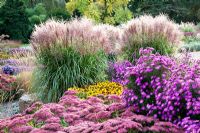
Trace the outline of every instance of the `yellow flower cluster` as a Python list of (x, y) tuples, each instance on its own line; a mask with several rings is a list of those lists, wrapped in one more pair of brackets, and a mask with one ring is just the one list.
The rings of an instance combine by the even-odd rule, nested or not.
[(82, 94), (86, 94), (87, 97), (92, 96), (96, 96), (100, 94), (107, 95), (113, 94), (117, 95), (121, 95), (123, 90), (123, 86), (117, 83), (108, 81), (104, 81), (106, 82), (100, 82), (94, 85), (91, 85), (85, 88), (79, 88), (75, 87), (67, 89), (69, 90), (73, 90), (77, 91), (77, 92)]

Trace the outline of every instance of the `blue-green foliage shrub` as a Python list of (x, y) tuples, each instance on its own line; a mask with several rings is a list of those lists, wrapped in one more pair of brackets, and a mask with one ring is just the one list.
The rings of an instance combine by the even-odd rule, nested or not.
[(186, 51), (194, 52), (195, 51), (200, 51), (200, 41), (194, 41), (196, 42), (191, 42), (187, 44), (184, 44), (181, 48), (182, 50), (182, 48), (186, 49)]

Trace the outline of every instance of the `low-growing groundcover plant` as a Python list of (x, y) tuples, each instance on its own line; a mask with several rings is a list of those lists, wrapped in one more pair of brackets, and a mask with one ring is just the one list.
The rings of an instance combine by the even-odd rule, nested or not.
[(109, 95), (113, 94), (117, 95), (121, 95), (123, 90), (123, 86), (117, 83), (113, 82), (106, 81), (104, 82), (100, 82), (96, 84), (92, 85), (90, 85), (84, 88), (80, 88), (74, 87), (68, 89), (68, 90), (72, 90), (77, 91), (79, 96), (84, 98), (85, 97), (95, 96), (102, 95)]
[(199, 131), (200, 115), (200, 70), (199, 61), (190, 63), (184, 62), (185, 63), (178, 62), (174, 59), (167, 56), (163, 56), (159, 54), (152, 54), (153, 48), (149, 48), (145, 49), (140, 49), (140, 57), (135, 64), (127, 61), (120, 64), (114, 64), (114, 68), (113, 81), (120, 83), (129, 89), (125, 89), (122, 95), (125, 102), (128, 107), (133, 106), (136, 110), (137, 113), (145, 115), (152, 116), (161, 120), (170, 121), (180, 125), (188, 132)]
[[(148, 132), (161, 133), (183, 133), (183, 130), (177, 126), (169, 122), (162, 122), (152, 117), (147, 117), (142, 115), (138, 115), (133, 113), (134, 108), (127, 109), (120, 96), (114, 95), (110, 95), (99, 98), (95, 97), (91, 97), (87, 99), (83, 100), (78, 98), (75, 91), (66, 91), (64, 95), (58, 103), (54, 103), (44, 104), (36, 102), (28, 108), (21, 114), (18, 114), (10, 118), (0, 120), (0, 132), (10, 133), (8, 132), (17, 133), (28, 133), (26, 132), (35, 133), (53, 133), (57, 132), (74, 133), (79, 133), (83, 132), (88, 133), (88, 132), (95, 133), (117, 133), (115, 132), (122, 133)], [(109, 104), (105, 104), (105, 101), (109, 101)]]
[(107, 65), (107, 54), (113, 49), (109, 39), (104, 32), (104, 31), (94, 27), (96, 26), (89, 20), (84, 18), (82, 19), (75, 19), (71, 21), (67, 22), (62, 22), (51, 20), (41, 25), (36, 27), (35, 31), (33, 32), (31, 41), (33, 49), (34, 49), (38, 65), (38, 66), (35, 72), (35, 82), (33, 86), (43, 101), (47, 102), (54, 101), (58, 101), (63, 94), (66, 89), (74, 86), (81, 87), (101, 81), (104, 81), (106, 77), (105, 72)]

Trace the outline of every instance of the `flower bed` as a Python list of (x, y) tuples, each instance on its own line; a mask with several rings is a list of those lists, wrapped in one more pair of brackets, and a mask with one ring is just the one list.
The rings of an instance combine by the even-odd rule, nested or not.
[(8, 119), (0, 120), (0, 126), (1, 132), (23, 133), (31, 132), (29, 133), (52, 133), (57, 131), (64, 132), (90, 132), (94, 133), (117, 132), (121, 133), (132, 132), (162, 132), (180, 133), (184, 131), (170, 122), (162, 122), (155, 119), (151, 117), (147, 117), (142, 115), (137, 115), (133, 113), (134, 109), (132, 108), (126, 109), (124, 104), (119, 96), (113, 95), (106, 96), (90, 97), (89, 99), (83, 100), (79, 99), (76, 95), (76, 91), (66, 91), (64, 95), (58, 103), (51, 103), (47, 104), (35, 103), (21, 114), (16, 115)]
[[(199, 61), (192, 62), (187, 59), (184, 60), (184, 62), (177, 62), (176, 60), (166, 56), (162, 56), (159, 54), (152, 54), (153, 48), (149, 48), (145, 49), (140, 49), (140, 58), (133, 64), (127, 61), (120, 64), (114, 64), (114, 73), (113, 81), (118, 82), (126, 86), (129, 89), (125, 89), (123, 93), (123, 98), (127, 106), (131, 106), (137, 109), (136, 112), (143, 115), (152, 116), (161, 120), (175, 122), (173, 123), (178, 123), (184, 127), (188, 132), (199, 131), (199, 126), (200, 112), (200, 78), (200, 70)], [(188, 117), (190, 121), (186, 121), (185, 117)]]

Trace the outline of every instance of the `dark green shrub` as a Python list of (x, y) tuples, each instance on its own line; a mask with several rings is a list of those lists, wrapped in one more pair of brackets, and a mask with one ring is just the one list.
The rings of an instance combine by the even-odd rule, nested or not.
[(0, 8), (0, 34), (6, 34), (10, 36), (10, 39), (16, 40), (20, 40), (24, 42), (26, 42), (28, 41), (29, 31), (29, 24), (30, 24), (27, 16), (25, 11), (25, 7), (23, 2), (19, 0), (7, 0), (5, 4)]
[(49, 18), (60, 19), (65, 20), (69, 20), (71, 18), (71, 14), (70, 16), (69, 12), (67, 12), (67, 10), (60, 8), (56, 8), (52, 10), (48, 13), (49, 15), (48, 14)]
[(154, 16), (158, 15), (161, 13), (167, 14), (170, 18), (171, 19), (179, 23), (182, 22), (195, 22), (195, 23), (200, 21), (199, 13), (200, 7), (200, 1), (198, 0), (132, 0), (130, 1), (129, 2), (129, 9), (133, 12), (134, 16), (138, 16), (146, 14), (150, 14)]
[(30, 29), (34, 29), (33, 28), (35, 24), (40, 24), (40, 23), (45, 21), (47, 18), (47, 12), (44, 4), (43, 3), (39, 3), (37, 4), (36, 4), (34, 8), (28, 8), (27, 7), (26, 12), (28, 16), (28, 18), (31, 24), (30, 27)]

